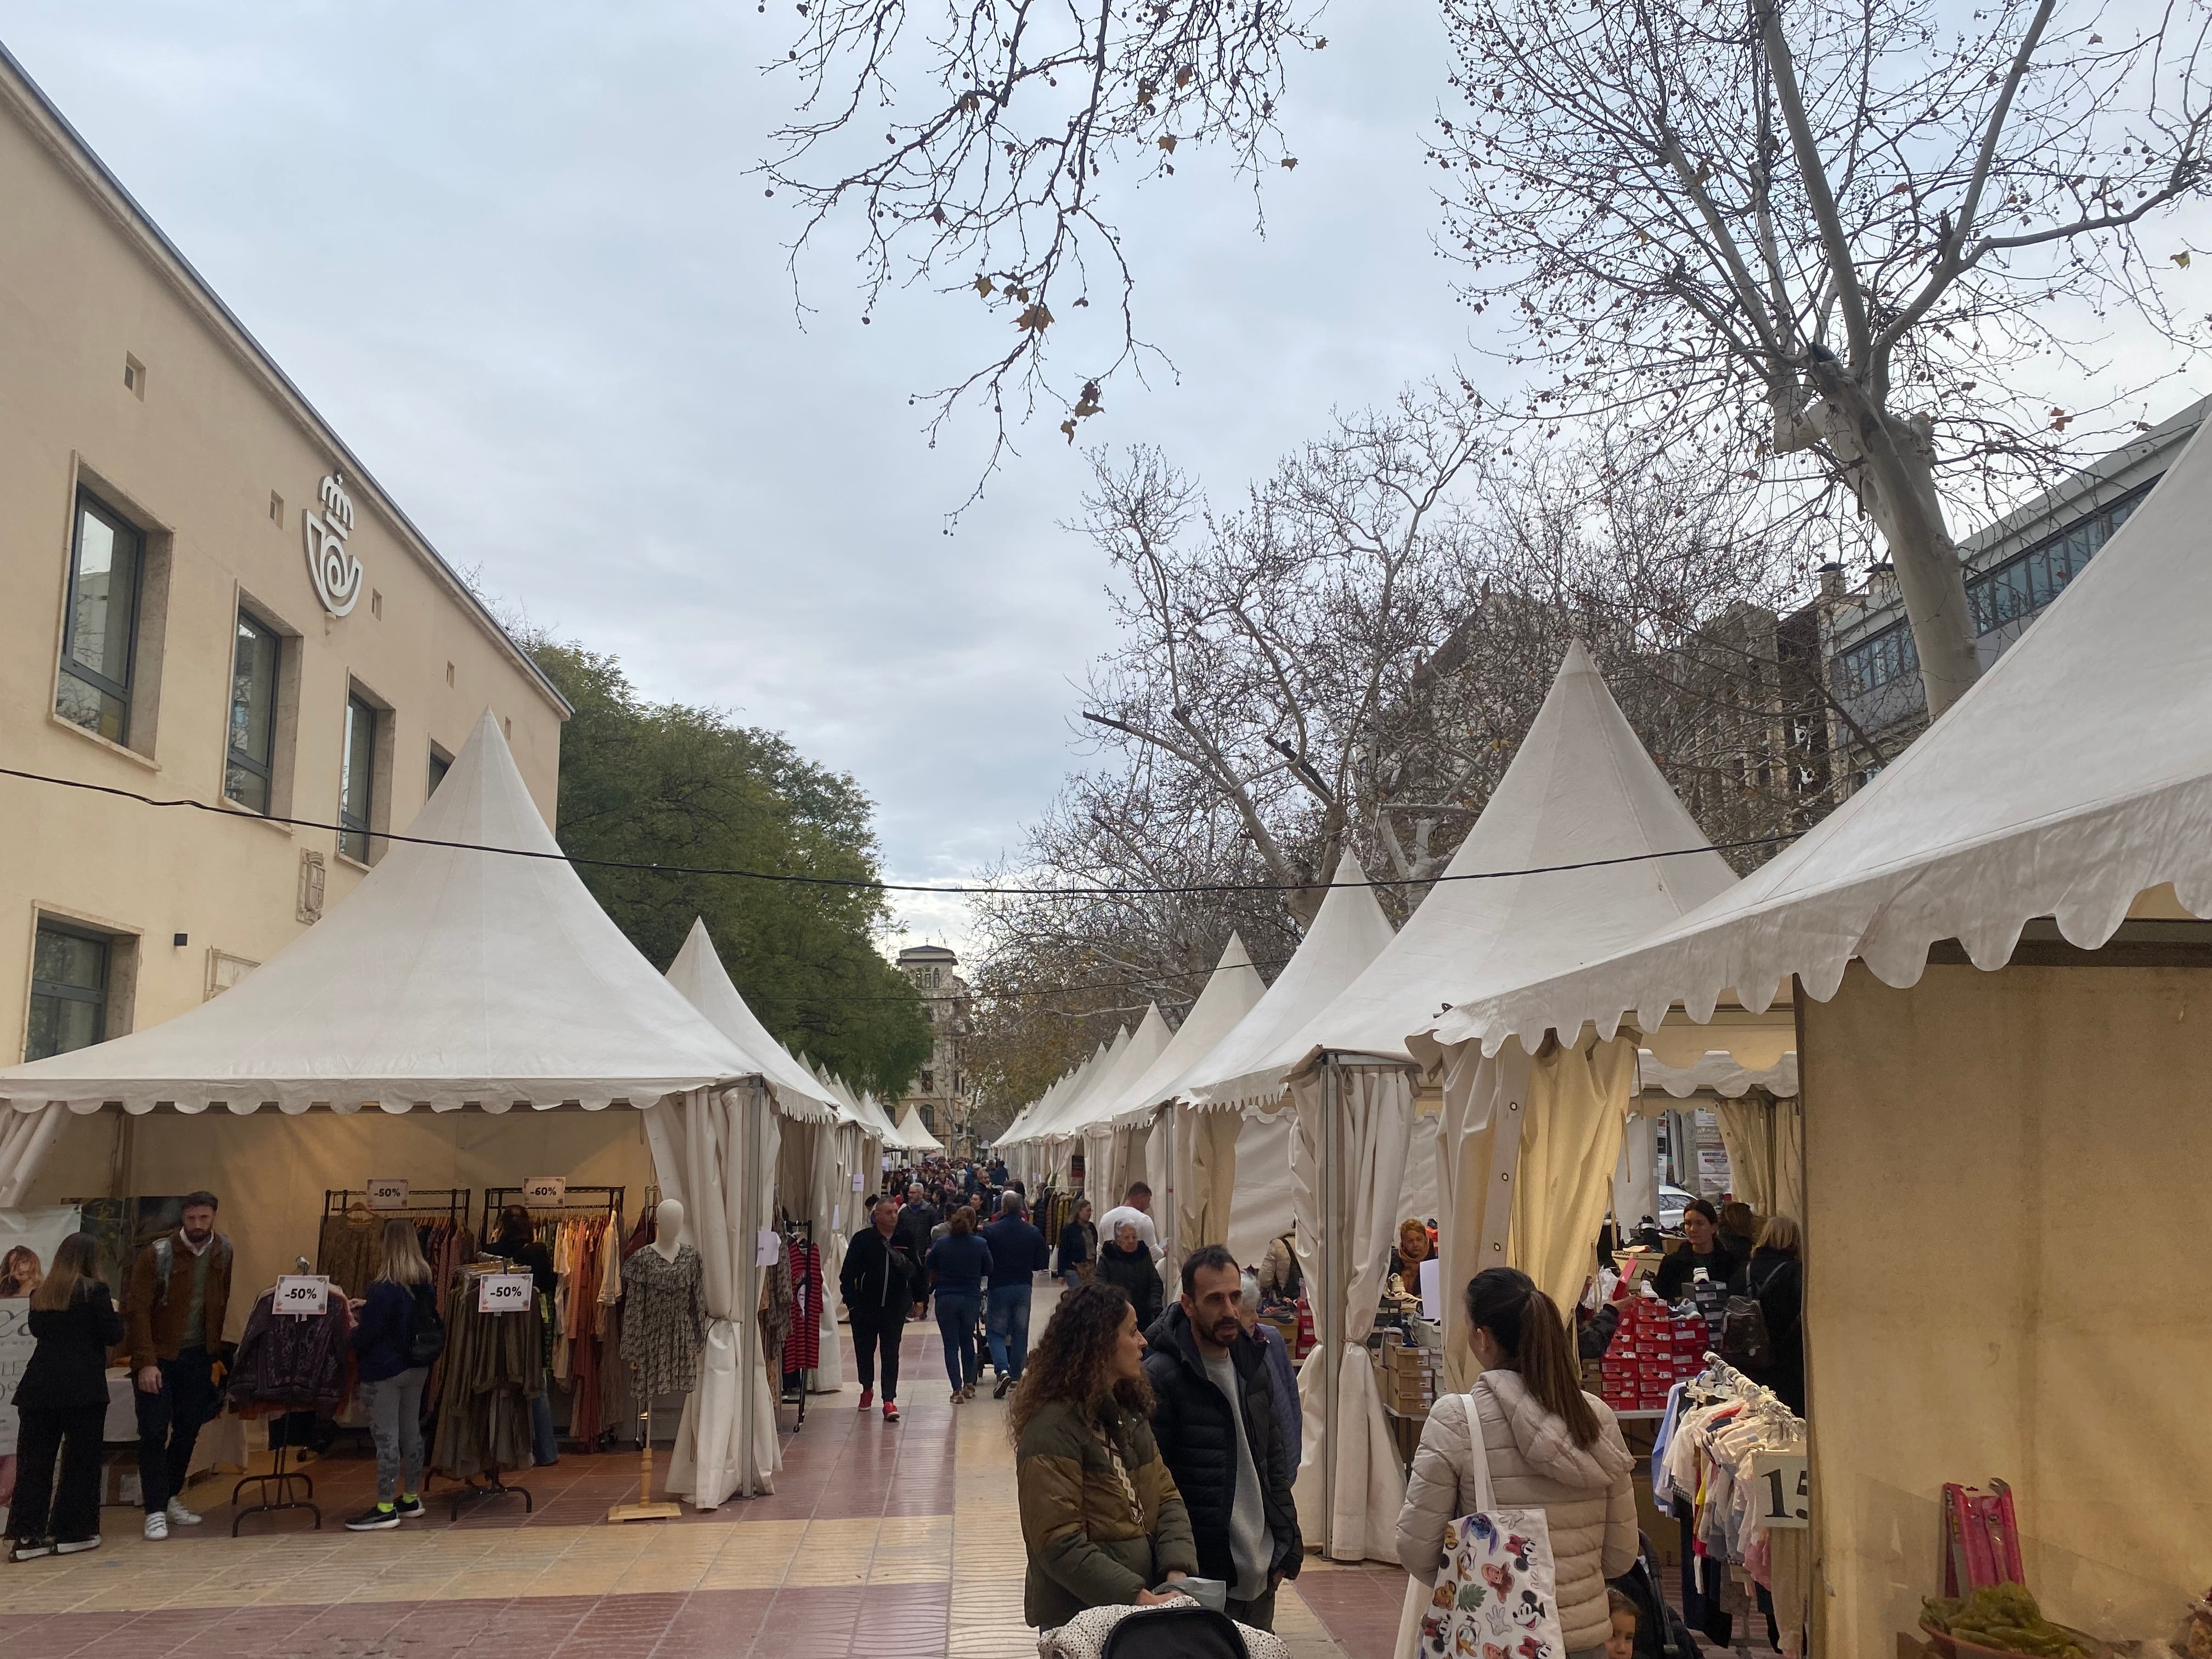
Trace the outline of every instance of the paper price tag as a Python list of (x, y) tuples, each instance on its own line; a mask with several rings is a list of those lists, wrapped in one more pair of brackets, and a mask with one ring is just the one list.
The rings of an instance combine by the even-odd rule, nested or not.
[(852, 1190), (857, 1193), (862, 1192), (864, 1188), (864, 1177), (860, 1172), (857, 1171), (852, 1176)]
[(1809, 1467), (1806, 1454), (1762, 1450), (1755, 1454), (1753, 1465), (1753, 1502), (1760, 1522), (1770, 1528), (1809, 1528)]
[(757, 1236), (756, 1267), (764, 1267), (775, 1266), (781, 1259), (781, 1235), (771, 1228), (760, 1229)]
[(526, 1311), (533, 1305), (534, 1281), (531, 1273), (485, 1274), (479, 1281), (478, 1312), (490, 1314)]
[(540, 1176), (526, 1178), (523, 1185), (523, 1198), (526, 1206), (531, 1208), (558, 1207), (565, 1199), (566, 1182), (564, 1177)]
[(311, 1275), (285, 1275), (279, 1278), (272, 1298), (272, 1313), (290, 1316), (321, 1316), (327, 1309), (329, 1285), (328, 1278)]
[(409, 1199), (410, 1185), (406, 1179), (370, 1177), (365, 1181), (365, 1188), (368, 1207), (374, 1211), (398, 1210), (405, 1208)]

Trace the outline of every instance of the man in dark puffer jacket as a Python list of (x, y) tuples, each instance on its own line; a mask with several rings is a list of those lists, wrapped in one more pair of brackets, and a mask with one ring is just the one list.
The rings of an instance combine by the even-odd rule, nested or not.
[(1189, 1513), (1202, 1575), (1227, 1583), (1231, 1617), (1263, 1630), (1272, 1630), (1276, 1587), (1299, 1571), (1304, 1549), (1291, 1495), (1291, 1480), (1263, 1350), (1243, 1329), (1237, 1315), (1242, 1273), (1231, 1253), (1217, 1244), (1194, 1252), (1182, 1265), (1181, 1299), (1146, 1331), (1146, 1373), (1156, 1396), (1153, 1434)]

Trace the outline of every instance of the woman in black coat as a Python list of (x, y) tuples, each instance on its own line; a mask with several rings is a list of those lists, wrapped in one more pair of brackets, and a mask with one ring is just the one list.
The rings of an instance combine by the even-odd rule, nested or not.
[[(91, 1235), (79, 1231), (66, 1237), (57, 1249), (53, 1267), (30, 1299), (27, 1325), (36, 1344), (13, 1399), (19, 1413), (17, 1480), (9, 1514), (10, 1560), (23, 1561), (52, 1553), (74, 1553), (99, 1547), (100, 1466), (108, 1398), (106, 1374), (106, 1352), (124, 1339), (124, 1325), (98, 1269), (97, 1243)], [(61, 1466), (58, 1492), (54, 1480), (58, 1454)]]
[(1119, 1286), (1128, 1295), (1135, 1309), (1139, 1331), (1146, 1330), (1160, 1316), (1164, 1297), (1161, 1280), (1152, 1249), (1143, 1243), (1133, 1223), (1123, 1223), (1117, 1230), (1115, 1238), (1101, 1245), (1095, 1278)]
[(1803, 1283), (1800, 1228), (1792, 1218), (1777, 1215), (1766, 1222), (1742, 1277), (1743, 1286), (1758, 1302), (1775, 1358), (1766, 1365), (1756, 1369), (1753, 1379), (1773, 1390), (1794, 1413), (1802, 1417), (1805, 1410), (1804, 1352), (1802, 1329)]

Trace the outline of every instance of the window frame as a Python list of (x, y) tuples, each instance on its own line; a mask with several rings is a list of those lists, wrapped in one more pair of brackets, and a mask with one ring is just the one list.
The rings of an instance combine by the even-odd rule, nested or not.
[[(236, 608), (234, 619), (231, 694), (227, 710), (222, 799), (245, 811), (266, 817), (276, 814), (277, 804), (276, 763), (282, 715), (287, 637), (283, 630), (242, 601)], [(264, 636), (270, 647), (266, 710), (267, 758), (258, 759), (235, 745), (237, 700), (237, 654), (240, 635), (249, 624)], [(230, 793), (229, 769), (235, 763), (262, 781), (265, 804), (258, 808)]]
[(454, 757), (446, 752), (434, 739), (428, 746), (426, 770), (426, 803), (450, 774)]
[[(146, 531), (82, 483), (76, 489), (71, 523), (54, 711), (64, 721), (125, 749), (131, 746), (143, 605), (147, 580), (150, 537)], [(124, 653), (125, 677), (121, 681), (76, 659), (73, 653), (79, 607), (79, 575), (83, 552), (83, 531), (87, 516), (98, 518), (119, 540), (127, 537), (133, 542), (132, 574)], [(94, 726), (88, 726), (62, 709), (60, 679), (73, 678), (122, 705), (118, 735), (112, 738)]]
[[(368, 699), (360, 690), (349, 685), (342, 728), (337, 821), (339, 825), (337, 854), (365, 866), (368, 865), (375, 833), (374, 823), (376, 802), (376, 751), (380, 742), (379, 721), (387, 713)], [(365, 712), (368, 720), (362, 815), (352, 814), (348, 806), (349, 785), (356, 757), (354, 750), (355, 709)], [(355, 852), (352, 845), (357, 836), (360, 851)]]
[[(112, 987), (115, 969), (115, 938), (92, 928), (40, 914), (34, 923), (23, 1052), (24, 1060), (52, 1057), (49, 1054), (33, 1055), (30, 1052), (31, 1015), (40, 997), (89, 1004), (96, 1009), (95, 1036), (84, 1048), (108, 1040)], [(92, 944), (100, 951), (96, 988), (68, 985), (37, 977), (37, 955), (40, 939), (49, 933)], [(74, 1049), (54, 1049), (53, 1054), (79, 1051)]]

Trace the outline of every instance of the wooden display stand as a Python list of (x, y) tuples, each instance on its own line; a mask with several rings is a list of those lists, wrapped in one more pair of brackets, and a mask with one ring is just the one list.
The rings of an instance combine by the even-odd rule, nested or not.
[[(611, 1523), (643, 1520), (661, 1520), (678, 1518), (681, 1513), (680, 1505), (672, 1501), (653, 1501), (651, 1496), (653, 1459), (651, 1435), (651, 1403), (644, 1399), (641, 1411), (641, 1480), (637, 1501), (615, 1505), (610, 1510), (607, 1519)], [(637, 1381), (634, 1367), (634, 1382)]]

